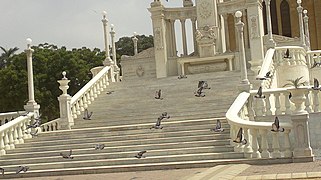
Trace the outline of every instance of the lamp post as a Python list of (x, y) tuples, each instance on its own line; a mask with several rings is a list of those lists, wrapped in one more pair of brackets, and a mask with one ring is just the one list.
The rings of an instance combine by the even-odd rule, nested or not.
[(237, 11), (235, 14), (235, 16), (237, 19), (236, 26), (238, 31), (239, 45), (240, 60), (241, 70), (241, 84), (245, 84), (248, 85), (249, 83), (249, 81), (247, 75), (246, 60), (245, 55), (244, 40), (243, 33), (244, 27), (244, 23), (241, 21), (242, 13), (241, 11)]
[(299, 19), (299, 24), (300, 36), (300, 40), (304, 48), (306, 46), (305, 39), (304, 31), (303, 20), (302, 14), (303, 10), (303, 7), (301, 6), (302, 0), (297, 0), (298, 7), (297, 8)]
[(111, 29), (110, 33), (111, 37), (112, 47), (113, 61), (116, 68), (116, 69), (118, 68), (116, 58), (116, 54), (115, 39), (115, 35), (114, 26), (115, 25), (111, 24)]
[(113, 62), (110, 57), (109, 46), (109, 41), (108, 34), (109, 36), (108, 30), (108, 26), (107, 28), (108, 24), (107, 13), (106, 11), (103, 11), (103, 16), (102, 20), (104, 32), (104, 37), (105, 51), (105, 55), (106, 57), (103, 63), (105, 65), (103, 66), (108, 66), (113, 65)]
[(134, 44), (134, 54), (135, 56), (138, 52), (137, 47), (138, 38), (137, 37), (136, 38), (137, 34), (138, 33), (134, 32), (134, 35), (132, 39)]
[(27, 62), (28, 80), (28, 95), (29, 99), (27, 103), (24, 107), (26, 111), (35, 113), (35, 117), (37, 118), (39, 117), (39, 113), (40, 105), (37, 104), (34, 97), (34, 89), (33, 74), (32, 55), (32, 54), (34, 51), (31, 47), (32, 39), (28, 38), (26, 39), (27, 43), (27, 49), (25, 49), (25, 51), (27, 58)]
[(305, 34), (306, 42), (307, 50), (311, 50), (310, 38), (309, 29), (309, 23), (308, 25), (309, 18), (307, 14), (308, 12), (307, 10), (303, 10), (304, 18), (303, 16), (305, 30)]
[(271, 0), (265, 0), (266, 10), (267, 11), (266, 14), (267, 22), (268, 38), (268, 46), (269, 48), (273, 48), (277, 45), (276, 44), (274, 41), (272, 33), (273, 33), (272, 30), (271, 14), (270, 8), (270, 4)]

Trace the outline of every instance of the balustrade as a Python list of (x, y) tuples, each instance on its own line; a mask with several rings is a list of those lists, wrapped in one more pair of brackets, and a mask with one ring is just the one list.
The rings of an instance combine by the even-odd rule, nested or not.
[[(7, 150), (13, 149), (15, 148), (15, 144), (19, 144), (24, 143), (24, 139), (32, 138), (31, 137), (30, 133), (30, 127), (27, 131), (26, 129), (27, 125), (31, 124), (34, 117), (34, 113), (29, 113), (25, 116), (20, 116), (9, 122), (1, 126), (0, 127), (0, 156), (5, 155)], [(23, 132), (28, 132), (26, 133)]]
[(23, 111), (18, 111), (20, 112), (14, 112), (0, 113), (0, 126), (11, 121), (20, 116), (20, 114), (24, 114), (27, 112)]

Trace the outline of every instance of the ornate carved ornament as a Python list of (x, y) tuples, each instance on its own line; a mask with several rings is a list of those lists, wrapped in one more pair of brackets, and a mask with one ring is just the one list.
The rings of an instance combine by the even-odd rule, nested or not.
[(210, 27), (211, 26), (207, 25), (202, 28), (197, 30), (196, 33), (196, 39), (197, 41), (208, 40), (216, 40), (215, 28), (214, 26)]
[(210, 3), (206, 1), (202, 1), (202, 2), (198, 4), (197, 9), (198, 13), (201, 18), (205, 19), (209, 18), (212, 14), (212, 10), (211, 7), (212, 7)]
[(145, 71), (143, 67), (140, 65), (139, 65), (136, 70), (136, 74), (139, 78), (140, 77), (144, 76)]

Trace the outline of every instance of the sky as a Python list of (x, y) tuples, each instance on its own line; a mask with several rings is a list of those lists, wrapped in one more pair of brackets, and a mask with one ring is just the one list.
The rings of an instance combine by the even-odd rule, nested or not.
[[(69, 49), (74, 48), (87, 47), (92, 49), (96, 47), (102, 49), (104, 45), (103, 39), (102, 12), (106, 10), (109, 24), (114, 24), (116, 33), (116, 40), (121, 37), (126, 36), (132, 36), (134, 31), (139, 34), (152, 35), (152, 29), (150, 13), (147, 9), (153, 0), (1, 0), (0, 9), (1, 14), (0, 19), (1, 24), (0, 29), (0, 45), (6, 49), (18, 47), (21, 51), (26, 48), (26, 39), (30, 37), (33, 41), (32, 44), (37, 45), (41, 43), (45, 43), (54, 44), (59, 46), (65, 46)], [(182, 0), (173, 0), (169, 2), (162, 0), (164, 5), (168, 7), (177, 7), (182, 6)]]

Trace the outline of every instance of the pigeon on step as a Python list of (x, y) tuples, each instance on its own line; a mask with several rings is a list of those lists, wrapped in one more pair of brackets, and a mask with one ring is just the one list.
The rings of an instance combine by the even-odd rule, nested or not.
[(105, 147), (105, 145), (103, 144), (97, 144), (94, 146), (95, 150), (103, 150)]
[(141, 158), (143, 158), (146, 157), (142, 155), (148, 151), (145, 150), (143, 151), (141, 151), (137, 153), (138, 154), (134, 156), (139, 159)]
[(320, 86), (319, 88), (319, 83), (318, 79), (314, 78), (314, 84), (312, 88), (314, 90), (321, 90)]
[(205, 97), (205, 94), (203, 92), (203, 87), (201, 87), (195, 92), (194, 93), (196, 97)]
[(288, 48), (285, 53), (284, 58), (292, 59), (291, 58), (290, 53)]
[(85, 109), (83, 119), (86, 120), (91, 120), (91, 115), (92, 117), (93, 112), (90, 112), (89, 114), (88, 109)]
[(35, 119), (34, 123), (29, 125), (28, 124), (26, 130), (30, 128), (36, 128), (40, 126), (41, 124), (41, 120), (42, 119), (39, 118)]
[(65, 159), (71, 159), (75, 158), (71, 156), (72, 154), (72, 150), (70, 149), (69, 153), (64, 153), (60, 152), (60, 155)]
[(29, 134), (33, 137), (34, 137), (38, 136), (37, 132), (38, 134), (38, 130), (37, 128), (35, 132), (32, 132), (28, 133), (30, 132), (26, 132), (24, 133)]
[(187, 76), (185, 75), (179, 75), (178, 78), (179, 79), (187, 78)]
[(107, 91), (106, 94), (109, 95), (113, 93), (115, 91)]
[(312, 65), (311, 69), (315, 68), (316, 66), (320, 67), (321, 66), (321, 62), (316, 62), (316, 60), (314, 60), (314, 64)]
[(2, 176), (4, 176), (4, 172), (5, 172), (4, 168), (0, 168), (0, 173), (1, 171)]
[(292, 98), (292, 94), (291, 91), (288, 97), (289, 97), (290, 100)]
[(207, 81), (199, 81), (198, 86), (198, 88), (203, 87), (203, 89), (211, 89), (208, 84)]
[(275, 120), (276, 121), (272, 124), (272, 128), (271, 131), (274, 132), (284, 132), (284, 128), (280, 128), (279, 121), (278, 117), (276, 115)]
[(260, 86), (257, 93), (254, 97), (257, 98), (265, 98), (265, 97), (262, 92), (262, 87)]
[(161, 96), (161, 89), (159, 89), (159, 90), (155, 92), (155, 99), (163, 100), (163, 98)]
[(218, 132), (223, 132), (224, 130), (221, 125), (221, 124), (220, 120), (217, 120), (216, 126), (213, 130), (212, 128), (211, 131)]
[(17, 170), (16, 169), (16, 174), (18, 174), (23, 171), (26, 172), (30, 169), (29, 168), (28, 166), (19, 166)]
[(238, 143), (244, 144), (243, 145), (247, 143), (247, 140), (245, 139), (243, 139), (243, 130), (241, 127), (238, 132), (237, 136), (235, 140), (233, 140), (233, 142)]

